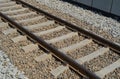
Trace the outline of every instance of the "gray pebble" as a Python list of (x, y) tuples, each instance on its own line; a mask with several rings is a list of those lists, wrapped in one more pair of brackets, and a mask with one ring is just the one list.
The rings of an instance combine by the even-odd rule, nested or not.
[(37, 1), (43, 4), (44, 4), (49, 7), (60, 10), (61, 11), (64, 13), (70, 14), (72, 16), (76, 18), (86, 22), (90, 24), (94, 27), (99, 27), (99, 28), (104, 30), (102, 31), (106, 31), (112, 35), (114, 37), (120, 37), (120, 22), (117, 21), (111, 18), (103, 16), (104, 15), (98, 14), (89, 10), (84, 9), (80, 7), (75, 6), (66, 2), (64, 2), (60, 0), (35, 0)]
[[(25, 77), (24, 73), (19, 71), (10, 61), (8, 57), (5, 53), (0, 50), (0, 79), (27, 79), (27, 77)], [(16, 76), (17, 74), (18, 76), (19, 77)]]

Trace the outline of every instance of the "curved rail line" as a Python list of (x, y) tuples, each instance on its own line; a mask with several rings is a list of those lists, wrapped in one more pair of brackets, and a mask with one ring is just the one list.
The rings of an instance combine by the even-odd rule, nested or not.
[[(20, 31), (25, 34), (29, 37), (36, 41), (39, 45), (43, 47), (49, 51), (52, 52), (53, 55), (65, 63), (69, 65), (69, 67), (76, 71), (78, 73), (86, 77), (89, 77), (91, 79), (100, 79), (100, 77), (99, 77), (95, 74), (88, 70), (83, 66), (70, 57), (65, 54), (52, 46), (49, 44), (44, 40), (40, 37), (37, 36), (33, 33), (27, 29), (23, 27), (19, 24), (4, 14), (5, 13), (0, 12), (0, 16), (5, 20), (8, 22), (9, 22), (9, 24), (15, 27)], [(88, 31), (81, 28), (68, 22), (57, 17), (48, 13), (33, 6), (20, 0), (12, 0), (15, 1), (19, 4), (23, 4), (22, 5), (31, 9), (37, 12), (37, 13), (41, 13), (48, 17), (49, 17), (54, 20), (60, 23), (65, 25), (69, 28), (71, 28), (71, 29), (83, 34), (87, 37), (91, 38), (95, 41), (103, 45), (108, 47), (112, 50), (113, 50), (118, 54), (120, 54), (120, 46), (116, 44), (101, 37)]]

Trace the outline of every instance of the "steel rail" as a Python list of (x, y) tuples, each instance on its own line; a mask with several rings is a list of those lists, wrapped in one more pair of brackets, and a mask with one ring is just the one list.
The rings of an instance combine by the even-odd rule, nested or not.
[[(76, 71), (80, 74), (82, 73), (84, 75), (90, 78), (91, 79), (101, 79), (93, 73), (92, 73), (86, 69), (81, 65), (79, 64), (69, 57), (56, 49), (50, 45), (45, 42), (44, 40), (39, 37), (37, 37), (29, 31), (22, 27), (18, 24), (12, 20), (8, 17), (1, 13), (0, 14), (3, 18), (11, 23), (11, 25), (13, 25), (22, 31), (24, 31), (25, 35), (26, 34), (38, 42), (39, 42), (39, 44), (51, 51), (53, 54), (53, 55), (57, 57), (63, 61), (69, 64), (70, 68), (71, 68)], [(13, 0), (16, 1), (18, 3), (20, 3), (25, 6), (31, 8), (37, 12), (38, 12), (42, 13), (51, 18), (63, 23), (64, 24), (68, 26), (66, 27), (69, 27), (75, 30), (80, 32), (81, 33), (82, 33), (87, 36), (89, 35), (89, 37), (90, 37), (98, 42), (102, 43), (104, 45), (108, 46), (113, 50), (117, 52), (119, 55), (120, 51), (120, 46), (116, 44), (101, 37), (97, 35), (87, 31), (88, 30), (85, 30), (79, 27), (68, 22), (57, 17), (46, 12), (31, 5), (22, 1), (18, 0)]]
[(94, 41), (98, 42), (103, 45), (108, 47), (112, 50), (116, 52), (118, 54), (120, 54), (120, 45), (119, 45), (104, 38), (100, 36), (89, 31), (79, 27), (80, 26), (75, 25), (60, 18), (56, 16), (52, 15), (47, 12), (44, 11), (29, 4), (23, 1), (19, 0), (12, 0), (15, 1), (18, 3), (22, 4), (24, 6), (28, 7), (33, 10), (37, 12), (42, 13), (47, 16), (61, 23), (66, 25), (67, 27), (77, 31), (78, 32), (83, 34), (88, 37), (92, 38)]
[(3, 19), (8, 22), (9, 22), (10, 25), (16, 27), (17, 29), (25, 34), (34, 40), (41, 46), (42, 46), (51, 52), (53, 55), (54, 56), (61, 60), (63, 62), (67, 64), (68, 64), (68, 66), (79, 74), (85, 77), (87, 77), (91, 79), (100, 79), (97, 75), (92, 72), (88, 70), (84, 67), (78, 63), (73, 59), (66, 55), (62, 52), (61, 52), (57, 49), (52, 46), (46, 42), (41, 38), (32, 33), (28, 30), (23, 27), (19, 24), (15, 22), (15, 21), (11, 19), (7, 16), (0, 12), (0, 15), (2, 18)]

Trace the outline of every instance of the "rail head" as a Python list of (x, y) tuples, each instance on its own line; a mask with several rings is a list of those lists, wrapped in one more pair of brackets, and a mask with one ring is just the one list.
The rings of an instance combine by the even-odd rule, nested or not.
[[(8, 17), (2, 13), (0, 11), (0, 16), (5, 20), (9, 22), (10, 24), (11, 25), (15, 27), (20, 30), (26, 34), (30, 37), (32, 38), (41, 45), (53, 53), (54, 56), (67, 63), (70, 67), (71, 68), (77, 72), (78, 73), (88, 77), (91, 79), (101, 79), (93, 73), (88, 70), (74, 60), (66, 55), (62, 52), (61, 52), (57, 49), (56, 49), (44, 41), (42, 38), (38, 37), (26, 29), (24, 28), (20, 25)], [(90, 37), (96, 41), (111, 48), (111, 49), (115, 51), (119, 54), (120, 52), (120, 46), (116, 44), (101, 37), (97, 35), (87, 31), (88, 30), (85, 30), (79, 27), (68, 22), (57, 17), (46, 12), (31, 5), (20, 0), (14, 0), (12, 1), (16, 1), (16, 2), (21, 4), (34, 10), (37, 12), (43, 13), (45, 15), (66, 25), (67, 27), (72, 28), (72, 29), (77, 31), (85, 35)]]
[(41, 38), (32, 33), (28, 30), (23, 27), (19, 24), (17, 23), (13, 20), (7, 16), (0, 12), (0, 15), (2, 18), (3, 19), (6, 21), (12, 26), (16, 28), (20, 31), (22, 32), (31, 38), (35, 41), (41, 46), (45, 48), (51, 52), (53, 56), (54, 56), (59, 59), (63, 62), (67, 64), (68, 64), (68, 66), (79, 74), (85, 77), (87, 77), (91, 79), (100, 79), (97, 75), (88, 70), (83, 66), (78, 63), (73, 59), (66, 55), (62, 52), (52, 46), (46, 42)]
[(14, 0), (12, 1), (16, 1), (16, 2), (21, 4), (32, 9), (33, 10), (37, 12), (42, 13), (48, 17), (49, 17), (65, 25), (66, 25), (66, 27), (70, 28), (77, 31), (78, 32), (83, 34), (88, 37), (92, 38), (94, 41), (98, 42), (103, 45), (108, 47), (112, 50), (116, 52), (116, 53), (120, 55), (120, 45), (119, 45), (108, 40), (96, 34), (82, 28), (81, 28), (78, 26), (64, 20), (58, 17), (51, 14), (49, 14), (49, 13), (44, 11), (29, 4), (23, 1), (19, 0)]

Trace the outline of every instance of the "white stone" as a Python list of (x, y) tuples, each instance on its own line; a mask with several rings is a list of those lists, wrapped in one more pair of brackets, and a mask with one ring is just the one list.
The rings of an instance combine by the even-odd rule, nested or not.
[(72, 16), (78, 19), (86, 22), (92, 25), (92, 27), (98, 27), (99, 29), (103, 29), (103, 31), (107, 31), (108, 33), (114, 37), (119, 37), (120, 39), (120, 22), (108, 17), (106, 17), (100, 14), (98, 14), (89, 10), (84, 9), (80, 7), (72, 5), (72, 4), (65, 2), (64, 2), (61, 0), (35, 0), (41, 3), (39, 4), (44, 4), (49, 7), (60, 10), (61, 11), (64, 13), (70, 14)]
[[(19, 78), (22, 79), (27, 79), (29, 78), (25, 77), (24, 73), (19, 71), (10, 61), (8, 57), (5, 53), (0, 50), (0, 79), (18, 79), (17, 75), (19, 75)], [(7, 65), (4, 66), (4, 64), (3, 66), (4, 62), (7, 62)], [(18, 72), (19, 72), (19, 73), (18, 74)], [(20, 77), (20, 75), (21, 75), (21, 76)]]

